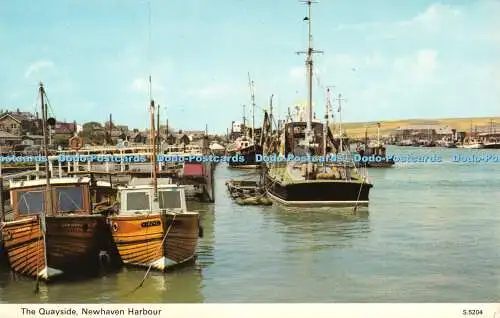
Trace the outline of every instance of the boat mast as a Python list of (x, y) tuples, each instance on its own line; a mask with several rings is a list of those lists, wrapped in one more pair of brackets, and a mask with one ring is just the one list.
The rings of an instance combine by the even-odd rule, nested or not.
[(330, 96), (330, 88), (326, 88), (326, 93), (325, 113), (324, 117), (325, 121), (323, 128), (323, 153), (326, 163), (326, 158), (327, 154), (326, 149), (328, 130), (329, 122), (329, 116)]
[(151, 64), (151, 60), (152, 48), (151, 50), (152, 43), (151, 26), (152, 22), (151, 13), (151, 4), (148, 0), (148, 44), (149, 72), (149, 85), (150, 115), (150, 140), (152, 148), (151, 163), (152, 174), (153, 196), (153, 200), (157, 201), (158, 197), (157, 184), (157, 172), (156, 145), (155, 122), (155, 104), (152, 98), (152, 87)]
[[(51, 192), (50, 179), (51, 177), (49, 165), (49, 154), (48, 147), (49, 141), (48, 137), (47, 120), (47, 106), (44, 99), (45, 95), (44, 87), (41, 81), (39, 89), (41, 103), (42, 121), (43, 141), (43, 145), (44, 155), (46, 159), (45, 163), (46, 183), (46, 195), (47, 213), (42, 213), (43, 217), (46, 216), (44, 214), (51, 216), (53, 215), (53, 205)], [(45, 222), (42, 222), (43, 226), (45, 225)]]
[(158, 103), (157, 107), (157, 111), (156, 118), (157, 116), (156, 123), (156, 140), (158, 151), (160, 148), (160, 106)]
[[(154, 193), (154, 200), (157, 200), (157, 181), (156, 158), (156, 145), (155, 122), (155, 117), (154, 119), (155, 111), (155, 105), (154, 100), (150, 99), (150, 138), (152, 145), (151, 165), (152, 173), (152, 181)], [(150, 77), (150, 84), (151, 82), (151, 75)]]
[(247, 136), (246, 118), (246, 106), (245, 104), (241, 105), (243, 106), (243, 128), (245, 131), (244, 130), (244, 135)]
[(337, 99), (338, 103), (339, 121), (339, 125), (340, 143), (340, 152), (344, 151), (343, 150), (343, 140), (342, 121), (342, 107), (341, 102), (343, 101), (342, 94), (339, 94)]
[(377, 147), (380, 147), (380, 123), (377, 123)]
[(252, 109), (252, 131), (251, 129), (252, 135), (252, 143), (255, 143), (255, 100), (254, 83), (251, 79), (250, 73), (248, 71), (248, 78), (251, 95)]
[(308, 7), (308, 15), (302, 20), (307, 21), (308, 25), (308, 48), (306, 52), (296, 52), (299, 54), (307, 54), (306, 62), (308, 79), (308, 114), (306, 130), (305, 135), (305, 143), (310, 153), (311, 151), (311, 146), (313, 139), (312, 125), (313, 109), (312, 101), (313, 73), (313, 59), (312, 57), (314, 53), (322, 53), (321, 51), (317, 51), (313, 49), (312, 44), (312, 38), (311, 15), (311, 6), (314, 1), (308, 0), (302, 2), (306, 3)]

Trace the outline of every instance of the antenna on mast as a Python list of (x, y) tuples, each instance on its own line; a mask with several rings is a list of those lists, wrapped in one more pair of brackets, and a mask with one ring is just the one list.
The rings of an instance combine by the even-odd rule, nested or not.
[(312, 129), (313, 109), (312, 100), (313, 66), (313, 60), (312, 55), (318, 53), (323, 53), (323, 51), (314, 50), (312, 44), (312, 38), (311, 13), (311, 9), (312, 3), (317, 3), (316, 1), (308, 0), (301, 0), (300, 2), (307, 4), (308, 8), (308, 12), (307, 16), (302, 21), (307, 21), (308, 25), (308, 47), (307, 51), (295, 52), (298, 54), (307, 54), (306, 65), (308, 72), (308, 113), (306, 133), (305, 142), (309, 149), (312, 142), (313, 134)]
[(252, 141), (255, 143), (255, 99), (254, 82), (251, 78), (249, 71), (248, 74), (248, 78), (251, 95), (252, 109), (252, 131), (251, 129), (252, 135)]
[(148, 0), (148, 16), (149, 20), (148, 29), (149, 37), (148, 42), (148, 52), (149, 74), (149, 91), (150, 109), (149, 107), (150, 115), (150, 140), (152, 148), (151, 162), (153, 190), (154, 196), (154, 200), (156, 201), (158, 197), (157, 184), (157, 177), (156, 150), (157, 137), (155, 131), (155, 103), (152, 97), (152, 87), (151, 64), (151, 52), (152, 54), (151, 45), (151, 4)]
[(151, 63), (152, 47), (151, 49), (152, 42), (151, 29), (151, 4), (149, 0), (148, 2), (148, 51), (149, 81), (149, 99), (151, 102), (152, 98), (152, 83), (151, 76), (152, 70)]

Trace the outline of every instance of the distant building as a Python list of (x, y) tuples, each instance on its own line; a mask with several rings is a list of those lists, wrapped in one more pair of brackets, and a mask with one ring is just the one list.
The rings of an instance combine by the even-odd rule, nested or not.
[(421, 125), (411, 125), (400, 127), (395, 131), (392, 135), (396, 141), (407, 140), (416, 140), (429, 139), (435, 140), (451, 137), (455, 134), (455, 130), (450, 127), (451, 126), (445, 125), (430, 124), (426, 125), (425, 124)]
[(15, 112), (6, 112), (0, 116), (0, 131), (7, 132), (14, 135), (21, 136), (28, 132), (37, 133), (37, 130), (41, 129), (41, 121), (37, 119), (36, 115), (34, 115), (28, 112), (22, 112), (18, 110)]
[(64, 134), (71, 135), (77, 132), (77, 126), (76, 122), (71, 123), (63, 122), (56, 122), (56, 124), (53, 130), (53, 133), (56, 134)]
[[(20, 143), (21, 141), (21, 137), (17, 135), (12, 134), (8, 132), (2, 131), (0, 131), (0, 146), (12, 146)], [(4, 151), (3, 149), (2, 152)]]

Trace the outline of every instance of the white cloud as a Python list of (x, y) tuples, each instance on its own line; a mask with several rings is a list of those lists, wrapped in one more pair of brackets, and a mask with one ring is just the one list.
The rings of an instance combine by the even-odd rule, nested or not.
[[(495, 27), (491, 27), (486, 33), (478, 31), (475, 27), (476, 20), (470, 20), (468, 9), (457, 5), (448, 5), (437, 3), (430, 5), (423, 11), (412, 18), (406, 20), (394, 21), (379, 21), (355, 24), (339, 25), (335, 29), (339, 31), (354, 31), (368, 33), (367, 38), (372, 40), (387, 39), (393, 39), (399, 37), (410, 37), (418, 35), (443, 33), (450, 37), (457, 39), (476, 39), (499, 40), (498, 31)], [(491, 13), (500, 11), (500, 2), (496, 1), (479, 1), (477, 5), (477, 10)], [(493, 18), (491, 23), (496, 23), (498, 28), (498, 22), (493, 22)]]
[(395, 58), (393, 64), (393, 69), (396, 71), (397, 75), (405, 78), (419, 81), (426, 80), (431, 77), (438, 67), (438, 61), (437, 59), (438, 53), (436, 50), (424, 49), (416, 52), (410, 56), (406, 56)]
[(453, 6), (436, 3), (429, 5), (425, 11), (419, 14), (411, 20), (407, 21), (403, 21), (399, 23), (402, 26), (406, 25), (413, 26), (422, 26), (430, 30), (439, 28), (446, 24), (452, 23), (462, 16), (462, 12), (457, 8)]
[(47, 60), (40, 60), (32, 63), (27, 67), (24, 76), (25, 78), (29, 78), (34, 74), (42, 70), (43, 69), (53, 69), (55, 64), (51, 61)]

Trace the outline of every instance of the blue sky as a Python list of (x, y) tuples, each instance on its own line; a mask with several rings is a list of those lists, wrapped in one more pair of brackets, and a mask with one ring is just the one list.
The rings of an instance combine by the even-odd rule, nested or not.
[[(145, 128), (148, 124), (148, 75), (151, 69), (153, 84), (153, 97), (161, 106), (162, 123), (168, 115), (170, 125), (183, 129), (203, 129), (207, 123), (210, 131), (224, 132), (231, 122), (242, 118), (242, 104), (251, 104), (247, 73), (251, 73), (256, 86), (257, 118), (261, 119), (259, 109), (267, 107), (270, 95), (275, 94), (274, 106), (281, 113), (306, 97), (304, 57), (294, 53), (307, 47), (307, 25), (302, 21), (307, 7), (294, 0), (219, 0), (151, 1), (151, 51), (148, 44), (148, 1), (131, 0), (15, 1), (3, 2), (0, 10), (0, 108), (32, 111), (36, 109), (38, 81), (44, 81), (54, 115), (60, 120), (76, 120), (80, 123), (93, 120), (104, 122), (112, 112), (114, 121), (134, 127)], [(332, 86), (334, 96), (341, 92), (346, 100), (342, 116), (345, 121), (368, 121), (408, 118), (499, 116), (500, 107), (500, 1), (462, 0), (436, 2), (420, 0), (324, 0), (313, 6), (314, 47), (326, 53), (316, 56), (314, 89), (315, 109), (319, 116), (324, 112), (326, 86)]]

